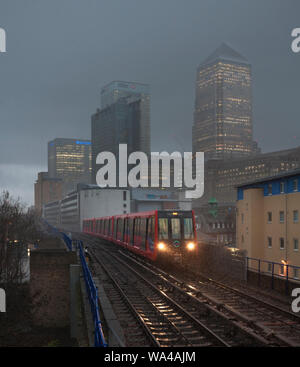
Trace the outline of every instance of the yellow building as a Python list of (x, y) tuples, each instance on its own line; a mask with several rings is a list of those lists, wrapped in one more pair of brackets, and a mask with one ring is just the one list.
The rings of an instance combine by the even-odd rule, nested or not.
[(237, 191), (238, 195), (237, 206), (236, 231), (237, 247), (242, 250), (246, 250), (247, 255), (249, 258), (249, 267), (267, 273), (274, 274), (296, 279), (300, 279), (300, 255), (299, 251), (300, 231), (299, 217), (300, 207), (300, 170), (238, 186)]

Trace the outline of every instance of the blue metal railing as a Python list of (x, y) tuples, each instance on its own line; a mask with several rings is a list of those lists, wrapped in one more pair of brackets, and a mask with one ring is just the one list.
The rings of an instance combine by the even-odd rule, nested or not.
[[(98, 297), (98, 292), (87, 264), (84, 253), (83, 249), (83, 245), (82, 241), (76, 241), (79, 251), (79, 255), (83, 273), (87, 292), (93, 318), (94, 328), (94, 347), (107, 347), (102, 329), (102, 325), (99, 314)], [(45, 222), (48, 227), (49, 232), (62, 237), (66, 245), (70, 251), (72, 251), (73, 243), (70, 237), (63, 232), (60, 232), (54, 227), (45, 221)]]
[(94, 327), (94, 335), (95, 333), (94, 346), (97, 347), (107, 347), (103, 333), (101, 320), (99, 315), (98, 296), (98, 292), (87, 264), (84, 253), (82, 241), (78, 241), (79, 253), (85, 282), (92, 313), (93, 317)]
[(72, 241), (69, 236), (68, 236), (63, 232), (59, 232), (59, 233), (62, 237), (65, 242), (66, 246), (68, 247), (69, 251), (72, 251)]
[(72, 252), (72, 242), (71, 238), (64, 233), (65, 232), (60, 232), (57, 228), (52, 225), (47, 221), (43, 218), (42, 219), (42, 220), (47, 227), (48, 232), (55, 236), (61, 236), (64, 241), (66, 245), (70, 252), (71, 250)]

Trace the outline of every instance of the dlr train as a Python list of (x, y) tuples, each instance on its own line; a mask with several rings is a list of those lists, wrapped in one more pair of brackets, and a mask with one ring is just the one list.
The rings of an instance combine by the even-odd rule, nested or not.
[(154, 261), (161, 260), (184, 261), (192, 256), (193, 258), (197, 253), (198, 248), (197, 244), (195, 220), (194, 212), (181, 210), (176, 211), (166, 210), (155, 210), (151, 211), (111, 216), (107, 217), (89, 219), (83, 220), (83, 232), (115, 243), (135, 253)]

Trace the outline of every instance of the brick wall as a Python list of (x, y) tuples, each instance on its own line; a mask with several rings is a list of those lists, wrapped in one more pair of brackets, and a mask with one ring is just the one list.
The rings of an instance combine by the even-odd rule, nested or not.
[(69, 325), (69, 303), (70, 299), (69, 276), (69, 264), (77, 264), (76, 253), (57, 249), (50, 250), (37, 250), (31, 252), (30, 261), (30, 271), (31, 275), (30, 282), (30, 293), (32, 301), (32, 315), (34, 324), (46, 327), (64, 327)]

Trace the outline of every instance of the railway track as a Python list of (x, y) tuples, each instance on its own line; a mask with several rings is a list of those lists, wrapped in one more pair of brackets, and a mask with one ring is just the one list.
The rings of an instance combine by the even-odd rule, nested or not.
[(194, 299), (195, 298), (201, 302), (205, 302), (224, 314), (232, 317), (239, 321), (239, 327), (246, 328), (247, 331), (251, 330), (253, 334), (266, 340), (266, 345), (283, 346), (300, 346), (300, 317), (295, 314), (263, 300), (237, 289), (205, 277), (198, 274), (194, 274), (189, 271), (179, 277), (176, 270), (171, 274), (159, 269), (154, 265), (133, 257), (134, 256), (122, 253), (123, 257), (135, 262), (153, 274), (160, 277), (167, 285), (183, 291)]
[(178, 303), (162, 292), (156, 285), (145, 278), (132, 267), (128, 265), (113, 254), (105, 251), (101, 251), (101, 257), (92, 252), (94, 260), (101, 266), (131, 310), (147, 335), (149, 341), (152, 346), (160, 347), (191, 346), (197, 347), (210, 346), (230, 346), (227, 342), (213, 332), (204, 325)]
[(249, 330), (241, 328), (232, 318), (222, 315), (219, 311), (214, 309), (205, 302), (190, 302), (190, 296), (184, 291), (174, 292), (174, 288), (166, 287), (162, 284), (161, 279), (155, 278), (139, 264), (129, 265), (128, 260), (124, 261), (119, 252), (113, 253), (97, 249), (97, 255), (94, 249), (93, 254), (94, 261), (100, 265), (110, 279), (131, 312), (139, 322), (143, 329), (148, 335), (149, 344), (159, 346), (265, 346), (268, 342), (253, 334)]
[[(300, 317), (279, 307), (241, 291), (200, 275), (196, 275), (188, 271), (179, 275), (175, 268), (170, 272), (166, 272), (145, 260), (130, 253), (118, 250), (113, 255), (101, 250), (101, 258), (104, 252), (105, 264), (107, 274), (114, 273), (115, 289), (120, 288), (123, 292), (123, 300), (127, 298), (127, 308), (130, 303), (131, 312), (135, 315), (135, 320), (139, 320), (140, 327), (148, 332), (148, 340), (152, 340), (149, 344), (154, 345), (155, 336), (149, 337), (152, 329), (148, 328), (153, 320), (149, 319), (150, 324), (147, 324), (147, 310), (143, 312), (136, 306), (133, 295), (133, 302), (126, 294), (127, 290), (120, 286), (120, 274), (125, 273), (127, 281), (132, 285), (130, 281), (133, 276), (137, 284), (150, 282), (152, 290), (156, 290), (156, 297), (168, 297), (168, 302), (161, 299), (153, 298), (152, 306), (156, 311), (167, 310), (164, 315), (166, 319), (170, 310), (177, 312), (176, 303), (188, 314), (201, 323), (206, 329), (219, 338), (219, 342), (206, 342), (202, 345), (253, 346), (300, 346)], [(140, 293), (136, 297), (145, 300), (145, 294), (149, 305), (148, 294), (144, 289), (145, 285), (138, 288)], [(188, 339), (181, 338), (180, 345), (190, 345)], [(169, 343), (165, 344), (158, 341), (158, 345), (171, 346), (174, 342), (174, 338)], [(107, 268), (112, 260), (115, 268)], [(96, 243), (89, 238), (85, 238), (91, 244)], [(180, 327), (177, 327), (177, 334), (180, 335)], [(98, 251), (101, 246), (93, 246)], [(168, 323), (165, 319), (164, 329)], [(176, 302), (170, 306), (170, 301)], [(156, 312), (156, 317), (162, 313)]]

